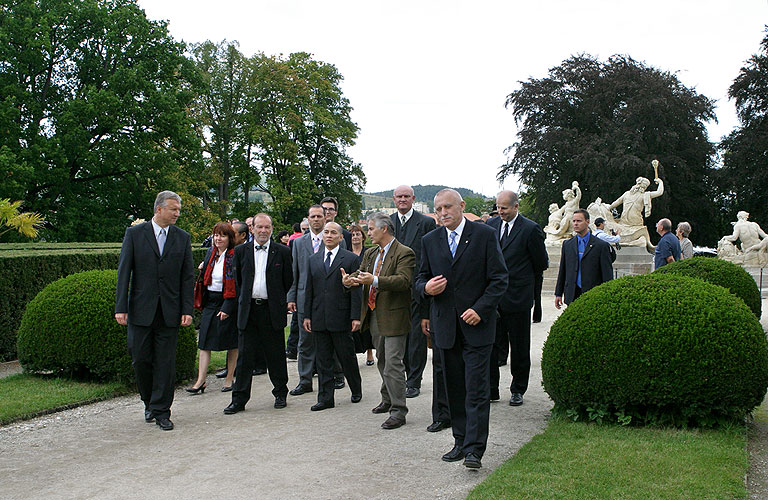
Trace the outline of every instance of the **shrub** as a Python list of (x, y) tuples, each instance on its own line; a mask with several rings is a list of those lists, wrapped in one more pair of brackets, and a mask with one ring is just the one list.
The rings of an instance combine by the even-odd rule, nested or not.
[[(128, 328), (117, 324), (114, 318), (114, 310), (117, 276), (117, 270), (93, 270), (70, 275), (46, 286), (28, 305), (19, 328), (18, 344), (19, 360), (26, 371), (51, 371), (73, 377), (106, 380), (133, 381), (134, 376), (126, 341)], [(194, 327), (180, 328), (177, 350), (177, 380), (187, 379), (195, 373), (196, 339)]]
[(614, 421), (623, 424), (651, 424), (685, 426), (713, 426), (734, 419), (741, 419), (763, 401), (768, 383), (768, 342), (760, 324), (744, 302), (723, 288), (698, 279), (667, 273), (654, 273), (646, 275), (630, 276), (605, 283), (587, 292), (569, 306), (552, 326), (542, 354), (542, 375), (545, 390), (555, 402), (554, 413), (577, 420)]
[(741, 267), (725, 260), (702, 257), (696, 257), (674, 262), (660, 268), (655, 272), (670, 273), (698, 278), (713, 284), (723, 286), (742, 299), (759, 319), (761, 315), (761, 298), (760, 291), (754, 279)]

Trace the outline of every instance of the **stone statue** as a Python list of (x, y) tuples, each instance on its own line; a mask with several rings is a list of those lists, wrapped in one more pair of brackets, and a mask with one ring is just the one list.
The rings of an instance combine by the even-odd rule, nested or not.
[(658, 186), (656, 191), (646, 191), (651, 183), (646, 177), (637, 177), (635, 185), (608, 206), (609, 211), (621, 205), (622, 213), (617, 223), (621, 231), (621, 245), (634, 246), (644, 245), (649, 253), (653, 253), (655, 248), (652, 244), (647, 228), (644, 224), (643, 217), (651, 216), (652, 199), (661, 196), (665, 189), (662, 181), (658, 176), (658, 160), (652, 161), (656, 175), (654, 180)]
[[(718, 244), (718, 257), (737, 263), (753, 265), (764, 265), (768, 259), (768, 236), (756, 222), (748, 221), (749, 213), (745, 211), (739, 211), (737, 214), (737, 221), (733, 223), (733, 234), (722, 237)], [(740, 241), (741, 247), (736, 246), (736, 241)]]
[(556, 203), (550, 204), (550, 212), (549, 223), (544, 229), (546, 236), (546, 241), (553, 244), (571, 237), (572, 229), (571, 219), (574, 212), (578, 209), (582, 194), (578, 181), (573, 181), (571, 188), (563, 191), (562, 195), (565, 202), (563, 206), (558, 209)]

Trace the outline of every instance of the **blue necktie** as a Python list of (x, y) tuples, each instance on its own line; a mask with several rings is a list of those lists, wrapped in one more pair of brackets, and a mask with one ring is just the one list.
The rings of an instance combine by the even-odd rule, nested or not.
[(325, 267), (326, 273), (329, 272), (331, 264), (331, 260), (332, 252), (330, 251), (328, 251), (327, 256), (325, 262)]
[(449, 246), (452, 256), (455, 256), (456, 251), (457, 247), (457, 243), (456, 238), (459, 235), (454, 231), (453, 230), (450, 234), (451, 240), (450, 238)]
[(157, 238), (158, 247), (160, 255), (162, 256), (166, 239), (166, 232), (165, 228), (161, 228), (161, 230), (158, 235)]

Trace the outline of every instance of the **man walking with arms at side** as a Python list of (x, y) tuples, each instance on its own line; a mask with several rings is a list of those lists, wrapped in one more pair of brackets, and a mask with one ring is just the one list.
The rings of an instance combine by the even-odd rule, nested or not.
[(432, 297), (430, 327), (435, 345), (442, 360), (455, 446), (441, 458), (449, 463), (464, 458), (464, 465), (469, 468), (479, 468), (487, 443), (490, 411), (489, 388), (491, 350), (495, 339), (496, 309), (507, 287), (508, 275), (494, 230), (485, 224), (470, 222), (463, 217), (464, 202), (459, 193), (451, 189), (444, 189), (435, 196), (434, 206), (444, 228), (428, 233), (422, 240), (423, 253), (419, 272), (416, 281), (416, 290), (421, 297)]
[(154, 422), (163, 430), (172, 430), (174, 426), (170, 418), (170, 409), (173, 399), (176, 370), (176, 350), (179, 326), (189, 326), (192, 322), (194, 273), (190, 238), (189, 234), (174, 225), (180, 214), (181, 198), (171, 191), (163, 191), (156, 196), (153, 220), (126, 229), (119, 260), (115, 312), (115, 321), (128, 327), (128, 345), (140, 395), (145, 407), (145, 422)]
[(380, 404), (373, 409), (373, 413), (389, 413), (387, 420), (380, 426), (384, 429), (394, 429), (404, 425), (407, 412), (406, 401), (406, 374), (403, 360), (406, 352), (406, 343), (411, 323), (412, 278), (415, 261), (413, 250), (394, 239), (394, 226), (390, 218), (380, 212), (368, 218), (368, 234), (375, 246), (366, 251), (357, 278), (343, 273), (345, 286), (363, 286), (362, 317), (362, 329), (369, 328), (377, 354), (377, 364), (382, 380)]
[[(487, 224), (496, 231), (508, 273), (508, 287), (499, 305), (499, 317), (496, 324), (496, 341), (494, 345), (492, 357), (494, 361), (498, 359), (499, 343), (509, 344), (510, 360), (510, 368), (512, 376), (510, 406), (519, 406), (523, 404), (523, 394), (527, 391), (531, 361), (530, 357), (531, 319), (531, 309), (534, 303), (535, 283), (536, 279), (547, 267), (548, 259), (543, 232), (538, 224), (519, 214), (519, 202), (517, 194), (512, 191), (503, 191), (497, 194), (496, 203), (499, 215), (488, 220)], [(498, 363), (491, 363), (491, 375), (490, 400), (500, 400), (499, 387), (500, 376)]]

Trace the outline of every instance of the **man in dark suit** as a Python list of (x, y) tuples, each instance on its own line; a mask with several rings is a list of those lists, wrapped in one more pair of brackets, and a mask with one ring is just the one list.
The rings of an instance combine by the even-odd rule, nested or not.
[[(509, 344), (510, 360), (510, 368), (512, 376), (510, 406), (520, 406), (523, 402), (523, 395), (527, 389), (531, 363), (530, 352), (531, 309), (534, 304), (536, 277), (546, 269), (548, 261), (543, 232), (538, 224), (519, 214), (519, 202), (517, 194), (512, 191), (503, 191), (497, 194), (496, 203), (499, 216), (489, 219), (486, 223), (495, 230), (508, 272), (508, 287), (499, 304), (499, 315), (496, 326), (496, 340), (493, 348), (492, 359), (497, 361), (500, 343), (505, 349)], [(490, 399), (494, 401), (500, 399), (499, 388), (499, 363), (491, 363)]]
[[(398, 211), (390, 216), (395, 228), (395, 238), (401, 243), (412, 249), (415, 255), (416, 268), (418, 268), (421, 257), (421, 240), (424, 235), (435, 229), (436, 225), (432, 217), (426, 216), (413, 209), (415, 198), (413, 190), (410, 186), (402, 185), (393, 190), (393, 199)], [(416, 397), (420, 394), (421, 382), (427, 359), (427, 337), (421, 332), (421, 319), (428, 319), (428, 302), (419, 300), (415, 295), (411, 308), (411, 325), (407, 343), (407, 353), (405, 361), (407, 376), (407, 382), (406, 397)]]
[(174, 426), (170, 418), (170, 408), (173, 401), (177, 342), (179, 326), (189, 326), (192, 322), (194, 273), (190, 238), (189, 234), (174, 225), (180, 214), (181, 198), (171, 191), (163, 191), (156, 196), (153, 220), (126, 229), (119, 260), (115, 312), (115, 319), (119, 324), (128, 326), (127, 340), (140, 396), (145, 406), (145, 422), (155, 421), (162, 430), (172, 430)]
[(489, 389), (491, 349), (495, 339), (497, 307), (507, 287), (508, 275), (494, 229), (484, 224), (471, 222), (463, 217), (464, 202), (459, 193), (451, 189), (444, 189), (435, 196), (434, 206), (444, 228), (433, 231), (422, 239), (422, 259), (416, 282), (416, 291), (423, 297), (431, 297), (430, 329), (443, 364), (452, 427), (455, 445), (442, 459), (451, 462), (464, 458), (464, 466), (478, 469), (487, 444), (490, 406)]
[(580, 209), (575, 211), (572, 217), (573, 228), (576, 235), (563, 243), (562, 247), (560, 264), (555, 291), (555, 308), (560, 309), (563, 302), (569, 304), (583, 293), (604, 282), (612, 280), (613, 271), (609, 244), (590, 233), (589, 226), (590, 215), (586, 210)]
[(352, 394), (351, 399), (352, 403), (359, 403), (362, 398), (361, 380), (351, 332), (360, 329), (361, 299), (360, 287), (349, 289), (342, 284), (342, 270), (352, 273), (359, 269), (360, 259), (356, 254), (340, 247), (343, 236), (341, 226), (333, 221), (325, 224), (323, 235), (324, 250), (309, 257), (308, 273), (305, 292), (303, 328), (314, 337), (316, 350), (315, 363), (317, 368), (319, 389), (317, 403), (310, 408), (313, 412), (335, 407), (334, 390), (334, 352), (340, 362)]
[(371, 411), (376, 414), (389, 412), (389, 418), (380, 426), (384, 429), (395, 429), (405, 424), (408, 410), (406, 404), (406, 372), (404, 362), (406, 343), (411, 324), (412, 278), (415, 262), (413, 250), (394, 239), (394, 225), (389, 217), (381, 213), (375, 213), (368, 218), (368, 234), (375, 246), (366, 251), (357, 278), (342, 273), (344, 286), (363, 286), (362, 329), (369, 328), (377, 354), (377, 364), (382, 381), (381, 391), (382, 401)]
[(238, 356), (231, 402), (224, 410), (224, 414), (233, 414), (243, 410), (251, 395), (252, 373), (259, 354), (266, 359), (267, 370), (273, 386), (274, 407), (279, 409), (286, 406), (288, 376), (285, 356), (284, 329), (287, 323), (287, 293), (293, 281), (290, 251), (286, 246), (274, 243), (270, 240), (273, 230), (271, 217), (263, 212), (253, 216), (252, 222), (254, 241), (235, 247), (235, 280), (238, 293), (237, 303), (238, 346)]

